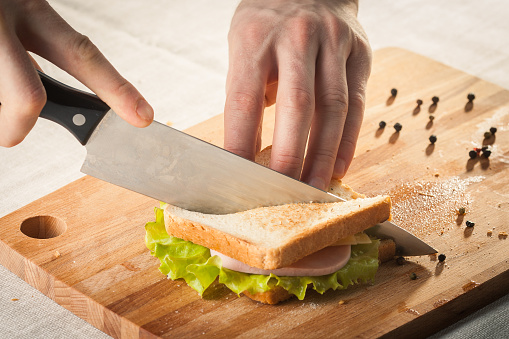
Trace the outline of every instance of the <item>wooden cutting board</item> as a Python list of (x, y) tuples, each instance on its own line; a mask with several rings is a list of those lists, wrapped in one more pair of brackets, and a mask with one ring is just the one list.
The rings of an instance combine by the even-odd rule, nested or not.
[[(415, 233), (447, 256), (445, 265), (428, 256), (409, 258), (404, 266), (389, 262), (381, 266), (374, 285), (362, 285), (343, 291), (329, 291), (323, 296), (311, 291), (303, 302), (294, 299), (276, 306), (262, 305), (216, 286), (207, 291), (203, 299), (183, 282), (167, 280), (158, 270), (158, 260), (150, 255), (144, 244), (144, 223), (153, 220), (156, 201), (87, 176), (0, 219), (0, 263), (55, 301), (106, 333), (119, 338), (185, 337), (206, 336), (321, 337), (326, 336), (367, 337), (408, 335), (423, 337), (439, 330), (503, 295), (509, 291), (509, 241), (500, 232), (509, 232), (509, 91), (424, 57), (400, 49), (388, 48), (376, 52), (368, 89), (367, 108), (354, 162), (344, 181), (358, 191), (371, 195), (385, 193), (393, 195), (395, 221)], [(222, 145), (222, 115), (189, 129), (189, 133), (216, 144)], [(474, 147), (481, 147), (483, 143), (491, 146), (492, 157), (469, 160), (468, 151)], [(270, 144), (275, 110), (268, 109), (264, 121), (264, 145)], [(499, 128), (494, 137), (484, 139), (484, 132), (493, 126)], [(476, 94), (473, 106), (466, 105), (469, 91)], [(427, 139), (433, 133), (439, 138), (433, 147)], [(431, 96), (440, 97), (438, 105), (430, 108)], [(398, 121), (404, 127), (397, 134), (392, 126)], [(458, 216), (456, 212), (459, 207), (466, 207), (466, 216)], [(396, 98), (389, 98), (391, 87), (399, 89)], [(384, 130), (377, 128), (380, 119), (388, 123)], [(464, 227), (467, 219), (476, 223), (473, 228)], [(416, 101), (419, 97), (425, 103), (417, 110)], [(410, 279), (411, 273), (417, 273), (417, 280)], [(429, 122), (430, 109), (435, 119)]]

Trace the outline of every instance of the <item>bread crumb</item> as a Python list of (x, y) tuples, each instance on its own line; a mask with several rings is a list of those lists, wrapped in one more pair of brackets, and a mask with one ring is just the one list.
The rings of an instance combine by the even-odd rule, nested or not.
[(506, 239), (508, 237), (508, 233), (504, 232), (499, 232), (499, 236), (498, 234), (499, 239)]
[(437, 172), (438, 173), (434, 173), (435, 178), (436, 177), (439, 177), (440, 174)]
[(55, 251), (54, 256), (55, 258), (59, 258), (61, 255), (59, 251)]
[(11, 301), (17, 301), (20, 299), (16, 298), (12, 298)]
[(345, 301), (343, 300), (341, 300), (337, 303), (340, 305), (346, 304), (345, 303)]
[(488, 232), (487, 230), (487, 236), (490, 237), (491, 237), (493, 233), (490, 229)]
[(173, 124), (173, 122), (171, 121), (167, 121), (166, 124), (168, 126), (172, 126)]

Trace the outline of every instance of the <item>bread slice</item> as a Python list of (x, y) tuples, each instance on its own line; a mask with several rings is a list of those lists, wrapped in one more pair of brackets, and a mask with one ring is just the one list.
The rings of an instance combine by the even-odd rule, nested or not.
[[(212, 249), (243, 262), (251, 266), (263, 269), (274, 269), (290, 265), (300, 259), (323, 248), (331, 245), (337, 241), (348, 236), (362, 231), (368, 227), (390, 219), (391, 202), (389, 196), (377, 196), (369, 199), (355, 192), (339, 180), (332, 180), (329, 191), (347, 200), (346, 202), (330, 203), (305, 203), (263, 207), (237, 213), (222, 215), (205, 214), (182, 209), (168, 204), (164, 212), (166, 229), (169, 234)], [(270, 157), (270, 146), (260, 153), (256, 160), (266, 166)]]
[(379, 196), (372, 198), (362, 198), (336, 203), (303, 203), (264, 207), (236, 213), (221, 215), (205, 214), (186, 210), (170, 205), (165, 208), (165, 222), (167, 233), (217, 251), (251, 266), (266, 269), (274, 269), (287, 266), (308, 255), (333, 244), (341, 239), (364, 230), (368, 227), (387, 220), (390, 215), (391, 202), (388, 196)]

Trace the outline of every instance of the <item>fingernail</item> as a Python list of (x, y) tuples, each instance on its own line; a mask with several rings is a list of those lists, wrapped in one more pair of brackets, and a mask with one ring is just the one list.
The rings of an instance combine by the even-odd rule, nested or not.
[(136, 106), (136, 112), (138, 116), (142, 119), (146, 121), (152, 121), (154, 116), (154, 112), (152, 108), (149, 104), (145, 99), (139, 99)]
[(324, 190), (326, 189), (324, 180), (322, 178), (318, 177), (315, 177), (310, 180), (309, 184), (314, 187), (319, 189)]
[(341, 159), (337, 159), (335, 166), (334, 165), (333, 177), (342, 178), (345, 174), (345, 163)]

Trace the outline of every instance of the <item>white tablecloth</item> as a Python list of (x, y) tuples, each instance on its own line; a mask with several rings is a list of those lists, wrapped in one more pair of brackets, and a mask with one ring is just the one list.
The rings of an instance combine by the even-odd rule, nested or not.
[[(164, 123), (171, 121), (174, 128), (183, 129), (222, 112), (224, 101), (224, 86), (227, 69), (227, 32), (237, 1), (191, 1), (51, 0), (51, 4), (77, 30), (89, 36), (126, 78), (133, 82), (155, 108), (155, 119)], [(442, 0), (416, 1), (360, 0), (360, 20), (367, 32), (374, 50), (388, 46), (398, 46), (424, 55), (509, 89), (509, 2), (497, 0), (482, 1)], [(63, 128), (41, 119), (32, 132), (22, 144), (10, 149), (0, 148), (0, 217), (5, 215), (81, 177), (79, 169), (86, 151)], [(0, 337), (47, 338), (98, 338), (107, 336), (53, 302), (0, 265)], [(509, 333), (509, 297), (505, 297), (473, 315), (439, 333), (438, 337), (504, 337)], [(76, 87), (83, 88), (77, 81), (47, 62), (40, 61), (44, 70), (55, 77)]]

